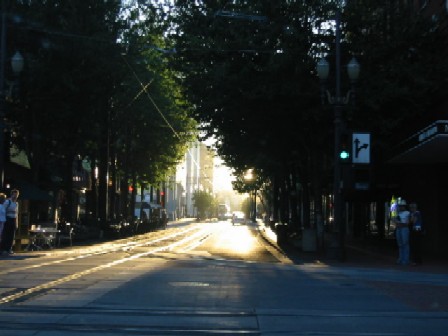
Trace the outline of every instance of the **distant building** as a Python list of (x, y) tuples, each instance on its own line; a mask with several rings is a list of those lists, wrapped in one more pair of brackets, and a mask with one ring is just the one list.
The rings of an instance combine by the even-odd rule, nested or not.
[(184, 159), (177, 167), (176, 175), (170, 176), (167, 181), (166, 193), (165, 195), (167, 212), (171, 219), (182, 217), (196, 217), (196, 209), (194, 208), (193, 197), (195, 190), (202, 190), (213, 194), (213, 173), (214, 167), (213, 162), (214, 152), (204, 144), (197, 141), (191, 143), (185, 155)]

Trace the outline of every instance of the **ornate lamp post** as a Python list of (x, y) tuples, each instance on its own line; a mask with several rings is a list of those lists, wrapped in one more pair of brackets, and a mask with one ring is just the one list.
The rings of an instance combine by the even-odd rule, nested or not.
[[(249, 190), (249, 195), (251, 200), (250, 213), (251, 221), (254, 222), (256, 221), (256, 202), (257, 192), (256, 187), (254, 187), (253, 194), (253, 200), (252, 197), (251, 193)], [(248, 183), (250, 183), (254, 185), (255, 186), (256, 181), (256, 177), (253, 171), (253, 169), (249, 169), (244, 176), (244, 180)]]
[[(335, 94), (333, 97), (328, 90), (324, 90), (328, 103), (333, 106), (334, 112), (334, 171), (333, 194), (334, 226), (333, 230), (337, 231), (338, 235), (337, 252), (338, 257), (341, 261), (345, 260), (345, 226), (343, 220), (343, 214), (342, 187), (340, 154), (341, 149), (342, 109), (349, 101), (352, 89), (344, 96), (341, 95), (340, 46), (340, 12), (338, 11), (336, 15), (336, 29), (335, 50), (336, 54), (335, 71), (336, 78), (335, 87)], [(330, 69), (330, 64), (323, 58), (317, 63), (317, 72), (322, 84), (322, 85), (327, 81)], [(354, 57), (347, 66), (347, 70), (352, 86), (356, 82), (359, 76), (360, 66)]]
[[(4, 161), (6, 156), (5, 153), (5, 138), (4, 136), (5, 124), (4, 120), (5, 116), (6, 100), (7, 98), (5, 80), (5, 63), (6, 46), (4, 33), (5, 26), (6, 25), (2, 24), (2, 31), (0, 49), (0, 115), (0, 189), (3, 189), (4, 185), (4, 177), (5, 163)], [(16, 53), (12, 56), (11, 61), (11, 68), (15, 76), (19, 75), (23, 69), (24, 64), (24, 60), (20, 52), (16, 51)]]
[[(5, 124), (4, 120), (5, 116), (6, 99), (7, 97), (5, 89), (5, 69), (7, 48), (6, 47), (6, 31), (7, 25), (6, 21), (7, 17), (6, 8), (6, 1), (1, 1), (1, 13), (0, 17), (1, 21), (0, 44), (0, 190), (2, 190), (4, 186), (5, 155), (5, 147), (4, 134)], [(22, 70), (24, 65), (24, 61), (22, 56), (18, 51), (11, 57), (11, 67), (15, 76), (18, 76)]]

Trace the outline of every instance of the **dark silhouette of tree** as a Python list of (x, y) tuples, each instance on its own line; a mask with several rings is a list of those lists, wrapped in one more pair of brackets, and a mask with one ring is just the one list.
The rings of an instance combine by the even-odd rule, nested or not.
[[(66, 219), (75, 219), (73, 174), (82, 160), (89, 162), (92, 181), (92, 198), (97, 199), (98, 215), (103, 223), (110, 217), (124, 210), (115, 208), (110, 186), (111, 176), (121, 179), (124, 193), (130, 183), (159, 183), (181, 158), (187, 143), (191, 138), (196, 125), (189, 116), (190, 109), (174, 82), (174, 73), (168, 69), (162, 55), (149, 52), (147, 47), (163, 42), (163, 14), (158, 12), (148, 17), (144, 27), (139, 24), (138, 8), (129, 3), (130, 8), (118, 0), (98, 1), (36, 1), (13, 1), (8, 12), (21, 16), (23, 23), (19, 31), (11, 31), (19, 37), (16, 42), (24, 46), (24, 56), (27, 65), (22, 77), (21, 100), (9, 117), (13, 131), (13, 142), (30, 157), (35, 183), (46, 189), (64, 190), (67, 200), (63, 215)], [(145, 8), (146, 14), (152, 11), (150, 6)], [(95, 212), (95, 204), (89, 211)], [(99, 172), (95, 181), (95, 170)], [(147, 90), (141, 90), (149, 83)]]

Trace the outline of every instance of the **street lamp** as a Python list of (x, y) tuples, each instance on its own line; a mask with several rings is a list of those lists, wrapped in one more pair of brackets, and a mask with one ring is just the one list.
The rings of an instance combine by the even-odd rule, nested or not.
[[(342, 108), (347, 105), (354, 90), (349, 90), (345, 96), (341, 96), (340, 45), (340, 11), (336, 12), (336, 31), (335, 48), (336, 56), (335, 73), (336, 77), (335, 88), (335, 94), (333, 97), (328, 90), (323, 90), (323, 101), (326, 93), (327, 102), (332, 105), (334, 110), (334, 174), (333, 191), (334, 229), (338, 229), (338, 243), (336, 244), (338, 257), (341, 261), (345, 260), (345, 226), (343, 220), (342, 186), (341, 171), (341, 159), (340, 154), (341, 150)], [(329, 63), (323, 57), (317, 64), (316, 69), (322, 85), (327, 81), (330, 69)], [(352, 85), (352, 87), (359, 77), (360, 68), (359, 64), (354, 57), (347, 66), (347, 71)], [(344, 153), (344, 159), (348, 159)]]
[(256, 222), (256, 202), (257, 192), (255, 184), (256, 182), (256, 176), (253, 171), (253, 169), (249, 169), (244, 176), (244, 180), (249, 183), (253, 184), (255, 186), (253, 192), (253, 201), (252, 198), (251, 191), (249, 191), (249, 199), (251, 200), (250, 205), (250, 218), (252, 222)]
[(14, 75), (18, 76), (22, 71), (24, 66), (24, 61), (23, 57), (19, 51), (15, 51), (17, 52), (12, 56), (11, 61), (11, 67), (13, 71)]

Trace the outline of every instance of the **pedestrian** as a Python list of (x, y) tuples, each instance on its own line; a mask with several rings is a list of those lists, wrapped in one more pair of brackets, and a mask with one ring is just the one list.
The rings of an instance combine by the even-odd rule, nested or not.
[(18, 208), (19, 208), (17, 200), (19, 196), (19, 192), (17, 189), (13, 189), (10, 194), (10, 198), (6, 199), (2, 205), (6, 215), (6, 221), (5, 221), (2, 233), (0, 245), (0, 253), (9, 255), (13, 254), (12, 248), (16, 231), (18, 227)]
[(4, 224), (6, 221), (6, 217), (5, 210), (3, 206), (3, 202), (4, 203), (6, 199), (6, 195), (4, 193), (0, 193), (0, 243), (1, 241), (1, 237), (4, 225)]
[(412, 265), (418, 265), (422, 263), (422, 243), (424, 231), (421, 213), (418, 209), (417, 203), (412, 203), (409, 205), (410, 213), (410, 249)]
[(408, 265), (410, 261), (410, 251), (409, 232), (409, 228), (410, 212), (406, 208), (406, 201), (403, 199), (398, 199), (398, 208), (397, 215), (394, 220), (396, 227), (396, 237), (399, 253), (397, 264), (404, 265)]

